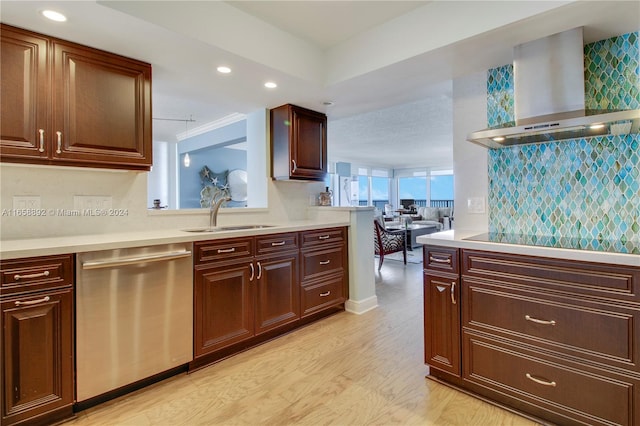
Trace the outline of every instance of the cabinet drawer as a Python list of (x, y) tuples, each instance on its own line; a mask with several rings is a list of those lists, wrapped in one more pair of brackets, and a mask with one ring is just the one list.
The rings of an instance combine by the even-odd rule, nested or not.
[(464, 303), (463, 326), (540, 346), (597, 362), (638, 371), (640, 367), (637, 358), (640, 348), (640, 326), (637, 322), (640, 311), (623, 306), (616, 307), (578, 298), (569, 298), (531, 291), (517, 291), (508, 287), (488, 284), (465, 278), (463, 282), (465, 298)]
[(430, 270), (457, 273), (459, 272), (458, 249), (454, 248), (450, 248), (433, 246), (424, 246), (424, 256), (423, 263), (425, 268)]
[(198, 242), (194, 243), (194, 249), (195, 253), (194, 262), (196, 264), (214, 261), (222, 261), (235, 260), (247, 257), (252, 257), (254, 252), (254, 242), (253, 238), (240, 238), (236, 239), (229, 239), (213, 240), (202, 242)]
[(22, 259), (4, 260), (0, 262), (1, 281), (2, 295), (25, 292), (58, 287), (69, 286), (73, 285), (73, 255), (52, 256)]
[(340, 275), (303, 286), (301, 296), (301, 309), (303, 317), (332, 306), (337, 305), (345, 301), (343, 290), (344, 284), (344, 280), (342, 275)]
[(301, 232), (302, 246), (304, 248), (312, 247), (324, 244), (343, 243), (346, 241), (346, 231), (344, 227), (334, 228), (307, 231)]
[(477, 251), (464, 249), (462, 253), (462, 275), (506, 282), (515, 286), (531, 286), (539, 289), (544, 288), (558, 292), (593, 296), (601, 298), (640, 302), (640, 268), (636, 267), (563, 260)]
[(496, 399), (503, 399), (507, 395), (517, 401), (516, 405), (523, 402), (527, 404), (527, 411), (558, 423), (564, 424), (579, 421), (586, 424), (611, 424), (632, 425), (634, 420), (635, 402), (638, 398), (637, 389), (640, 382), (629, 377), (608, 375), (599, 370), (578, 369), (564, 364), (560, 360), (536, 356), (535, 352), (521, 352), (517, 348), (464, 333), (464, 349), (469, 355), (465, 362), (464, 379), (494, 392)]
[(305, 280), (320, 277), (325, 275), (343, 271), (344, 267), (344, 256), (345, 252), (343, 246), (325, 249), (302, 252), (302, 280)]
[(298, 250), (298, 237), (297, 233), (282, 233), (280, 234), (276, 234), (258, 237), (256, 239), (256, 250), (258, 255), (276, 252), (281, 252), (289, 250)]

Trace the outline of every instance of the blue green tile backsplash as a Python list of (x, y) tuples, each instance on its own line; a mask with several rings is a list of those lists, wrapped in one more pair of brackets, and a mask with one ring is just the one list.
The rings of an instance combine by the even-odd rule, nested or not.
[[(489, 232), (577, 238), (598, 241), (614, 241), (622, 247), (622, 251), (637, 253), (640, 240), (640, 134), (598, 137), (488, 150), (489, 200)], [(636, 109), (640, 107), (640, 52), (637, 32), (585, 45), (585, 105), (587, 109)], [(487, 84), (488, 125), (492, 127), (513, 120), (513, 66), (506, 66), (489, 70)], [(630, 250), (623, 249), (628, 241)]]

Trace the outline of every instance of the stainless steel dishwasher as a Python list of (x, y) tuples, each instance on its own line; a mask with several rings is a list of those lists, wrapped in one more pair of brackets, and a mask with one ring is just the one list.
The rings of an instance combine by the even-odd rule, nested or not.
[(77, 402), (82, 401), (192, 361), (193, 347), (193, 264), (191, 243), (181, 243), (90, 252), (77, 254), (76, 334)]

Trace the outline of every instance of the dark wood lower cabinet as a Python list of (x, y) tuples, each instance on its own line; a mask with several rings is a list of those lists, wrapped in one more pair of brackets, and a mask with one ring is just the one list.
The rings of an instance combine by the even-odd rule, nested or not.
[(194, 330), (194, 358), (250, 338), (254, 335), (253, 318), (253, 303), (254, 293), (252, 287), (250, 272), (252, 262), (241, 262), (222, 267), (214, 266), (196, 267), (195, 276), (194, 299), (195, 303), (194, 316), (195, 325)]
[(640, 425), (640, 267), (571, 261), (452, 248), (424, 246), (425, 360), (433, 377), (536, 419), (557, 424)]
[(297, 251), (289, 254), (265, 258), (258, 258), (257, 263), (255, 318), (255, 334), (258, 335), (296, 321), (300, 318), (299, 288), (298, 281), (298, 256)]
[(67, 288), (23, 295), (18, 294), (2, 300), (2, 380), (3, 397), (2, 406), (2, 425), (23, 424), (35, 425), (40, 424), (49, 424), (73, 416), (72, 406), (74, 401), (73, 368), (73, 297), (71, 288)]
[[(303, 324), (342, 310), (347, 296), (346, 251), (346, 228), (292, 233), (272, 234), (254, 237), (214, 240), (194, 243), (194, 359), (188, 367), (193, 370), (199, 368), (292, 330)], [(309, 245), (310, 249), (299, 249), (299, 241), (303, 241), (303, 248)]]

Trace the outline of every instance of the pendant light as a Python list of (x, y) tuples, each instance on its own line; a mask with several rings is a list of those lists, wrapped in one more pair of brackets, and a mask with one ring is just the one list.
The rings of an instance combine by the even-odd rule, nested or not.
[[(190, 157), (188, 153), (185, 153), (183, 160), (184, 167), (189, 167), (190, 165)], [(188, 139), (188, 120), (185, 120), (185, 138), (183, 139)]]

